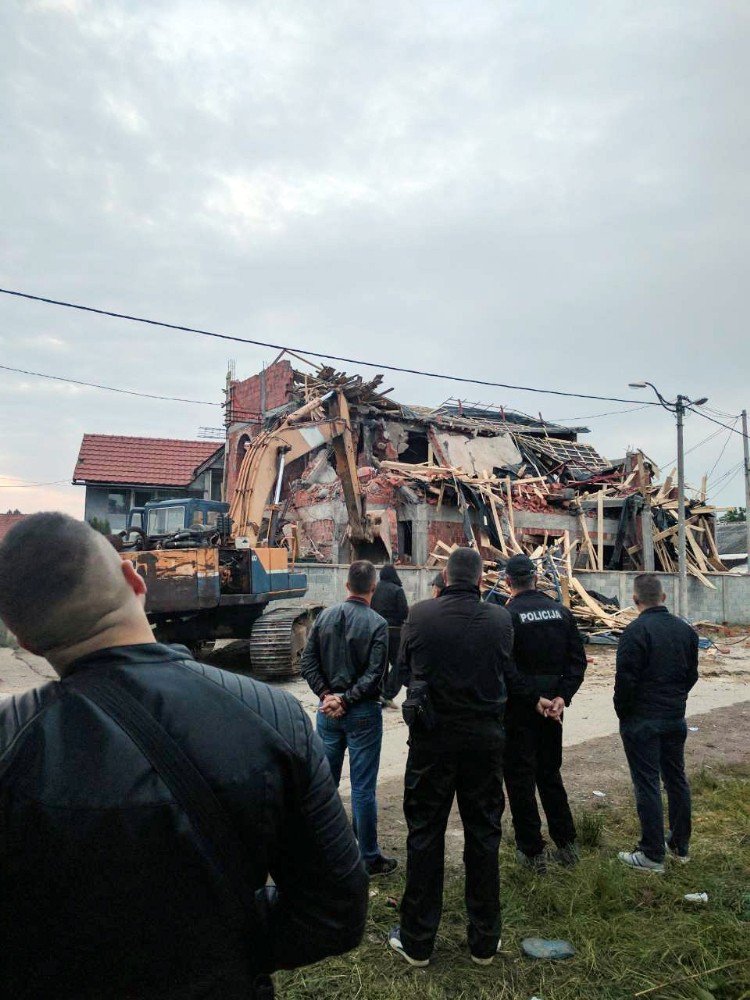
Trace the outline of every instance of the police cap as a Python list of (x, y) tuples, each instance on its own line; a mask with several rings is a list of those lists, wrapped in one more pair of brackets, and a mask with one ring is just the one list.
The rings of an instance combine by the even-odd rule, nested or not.
[(506, 564), (506, 574), (512, 578), (521, 578), (533, 575), (536, 571), (536, 567), (533, 561), (526, 555), (522, 554), (518, 554), (511, 557)]

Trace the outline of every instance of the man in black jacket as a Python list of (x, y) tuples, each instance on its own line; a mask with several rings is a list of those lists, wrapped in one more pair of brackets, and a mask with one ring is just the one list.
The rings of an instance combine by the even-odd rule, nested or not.
[[(156, 644), (144, 612), (145, 585), (132, 566), (87, 525), (61, 514), (38, 514), (15, 526), (0, 547), (0, 615), (26, 649), (47, 658), (62, 679), (8, 700), (0, 706), (0, 936), (4, 995), (20, 998), (149, 998), (238, 997), (271, 996), (268, 973), (314, 962), (355, 947), (363, 934), (367, 903), (366, 876), (322, 749), (298, 701), (255, 681), (194, 662), (186, 649)], [(149, 715), (163, 745), (176, 744), (201, 783), (235, 839), (240, 867), (234, 882), (217, 861), (219, 848), (178, 804), (185, 799), (151, 762), (146, 749), (89, 696), (102, 684)], [(229, 906), (229, 897), (245, 905)]]
[(536, 796), (538, 790), (546, 818), (550, 835), (557, 848), (552, 857), (560, 863), (570, 866), (577, 862), (576, 832), (560, 770), (562, 762), (562, 715), (583, 681), (587, 660), (582, 640), (570, 611), (535, 588), (537, 567), (527, 555), (514, 555), (506, 565), (506, 578), (511, 594), (507, 607), (513, 617), (514, 637), (513, 657), (520, 674), (533, 677), (540, 694), (552, 700), (552, 705), (546, 716), (539, 715), (521, 701), (510, 697), (507, 716), (508, 748), (506, 756), (505, 779), (513, 821), (519, 863), (541, 872), (546, 868), (545, 848)]
[(455, 795), (464, 827), (468, 940), (472, 960), (481, 965), (490, 964), (499, 947), (501, 926), (498, 860), (504, 802), (502, 783), (504, 735), (503, 721), (507, 686), (542, 712), (552, 703), (538, 698), (533, 681), (518, 676), (511, 658), (513, 631), (509, 614), (505, 609), (479, 601), (483, 562), (477, 551), (463, 547), (452, 552), (446, 567), (447, 586), (440, 597), (413, 605), (402, 633), (402, 657), (410, 673), (407, 703), (416, 705), (409, 738), (410, 747), (405, 776), (404, 811), (408, 828), (408, 861), (406, 886), (401, 905), (401, 925), (389, 934), (389, 945), (415, 967), (428, 965), (441, 917), (444, 865), (444, 836), (449, 815)]
[[(688, 862), (691, 827), (691, 798), (684, 765), (684, 749), (687, 733), (685, 714), (688, 694), (698, 679), (698, 636), (694, 629), (681, 619), (669, 613), (664, 605), (666, 599), (659, 578), (651, 573), (635, 577), (633, 599), (641, 615), (624, 630), (618, 644), (614, 696), (615, 710), (620, 720), (620, 731), (634, 786), (637, 810), (641, 825), (641, 840), (633, 852), (619, 852), (618, 858), (627, 866), (640, 871), (663, 874), (666, 851), (683, 863)], [(665, 840), (660, 774), (667, 792), (670, 829)]]
[(349, 751), (353, 824), (367, 872), (370, 876), (390, 874), (398, 866), (396, 859), (384, 857), (378, 843), (376, 786), (379, 768), (383, 729), (380, 693), (387, 666), (388, 644), (388, 627), (385, 619), (371, 609), (370, 605), (376, 584), (376, 570), (372, 563), (362, 560), (351, 564), (347, 578), (348, 599), (323, 611), (318, 617), (311, 631), (301, 662), (301, 673), (320, 700), (317, 718), (317, 730), (323, 742), (335, 783), (339, 785), (345, 753)]

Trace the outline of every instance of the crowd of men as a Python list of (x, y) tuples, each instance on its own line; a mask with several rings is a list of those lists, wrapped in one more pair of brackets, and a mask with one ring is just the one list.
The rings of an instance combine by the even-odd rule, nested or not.
[[(289, 693), (194, 661), (186, 649), (156, 644), (145, 613), (145, 584), (130, 564), (86, 524), (60, 514), (38, 514), (16, 525), (0, 546), (0, 616), (27, 650), (47, 658), (61, 679), (0, 703), (0, 948), (7, 994), (19, 998), (105, 998), (271, 997), (273, 971), (305, 965), (356, 947), (365, 929), (369, 879), (393, 874), (399, 861), (384, 854), (377, 837), (377, 784), (385, 706), (406, 686), (402, 710), (410, 732), (404, 785), (404, 815), (407, 823), (406, 874), (399, 924), (387, 935), (390, 947), (413, 966), (429, 965), (442, 912), (445, 827), (455, 798), (464, 827), (468, 954), (479, 965), (491, 964), (501, 941), (499, 849), (506, 791), (509, 799), (519, 862), (535, 877), (555, 864), (573, 866), (579, 861), (575, 827), (561, 776), (563, 716), (585, 677), (586, 653), (570, 611), (537, 589), (534, 562), (516, 555), (504, 566), (511, 597), (505, 605), (481, 595), (482, 559), (472, 548), (455, 549), (430, 598), (409, 607), (395, 568), (355, 561), (348, 572), (348, 598), (318, 616), (303, 656), (302, 673), (318, 700), (315, 734), (305, 711)], [(658, 577), (644, 573), (636, 579), (634, 599), (641, 613), (619, 640), (614, 698), (643, 833), (637, 848), (618, 857), (633, 870), (663, 874), (666, 856), (689, 860), (690, 795), (684, 769), (686, 696), (697, 678), (697, 634), (667, 610)], [(351, 780), (351, 823), (336, 792), (347, 754)], [(544, 844), (537, 793), (554, 847)], [(667, 790), (669, 829), (665, 836), (661, 779)]]

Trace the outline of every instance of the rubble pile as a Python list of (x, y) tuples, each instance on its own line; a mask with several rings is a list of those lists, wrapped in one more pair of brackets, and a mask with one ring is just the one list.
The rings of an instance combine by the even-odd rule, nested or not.
[[(316, 422), (323, 419), (322, 402), (342, 391), (350, 439), (350, 469), (356, 469), (354, 489), (365, 514), (380, 526), (375, 542), (364, 546), (354, 543), (333, 444), (322, 444), (284, 468), (277, 528), (294, 530), (301, 560), (346, 563), (357, 556), (407, 565), (436, 564), (452, 544), (474, 545), (490, 563), (521, 552), (563, 558), (571, 579), (573, 570), (675, 571), (677, 566), (677, 494), (674, 473), (658, 483), (658, 468), (639, 450), (611, 462), (578, 438), (589, 429), (562, 425), (501, 407), (450, 399), (434, 408), (404, 405), (391, 398), (380, 373), (368, 380), (286, 353), (309, 365), (310, 371), (297, 370), (286, 357), (246, 380), (231, 382), (228, 392), (227, 491), (235, 490), (243, 453), (262, 432), (270, 433), (293, 413), (296, 426), (314, 438)], [(711, 573), (726, 572), (715, 543), (715, 507), (707, 502), (705, 481), (686, 503), (688, 571), (709, 588)], [(605, 625), (616, 615), (600, 604), (595, 611), (579, 596), (580, 602)]]

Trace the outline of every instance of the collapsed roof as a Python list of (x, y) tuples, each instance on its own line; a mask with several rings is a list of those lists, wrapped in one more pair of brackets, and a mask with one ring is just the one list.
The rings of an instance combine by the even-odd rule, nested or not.
[[(227, 407), (229, 455), (240, 456), (260, 429), (274, 430), (294, 411), (301, 413), (340, 390), (348, 402), (359, 492), (367, 510), (380, 514), (380, 549), (356, 552), (361, 557), (423, 563), (456, 544), (474, 544), (486, 557), (502, 559), (517, 551), (533, 552), (567, 536), (566, 557), (579, 568), (642, 569), (652, 559), (653, 568), (672, 571), (675, 563), (676, 501), (672, 476), (662, 485), (654, 483), (657, 468), (639, 451), (613, 462), (602, 457), (593, 446), (577, 441), (585, 427), (566, 427), (506, 409), (451, 399), (434, 408), (406, 405), (392, 399), (379, 374), (368, 380), (325, 366), (314, 366), (313, 373), (298, 371), (286, 359), (243, 382), (230, 382)], [(282, 516), (273, 519), (303, 557), (323, 561), (349, 561), (356, 551), (347, 542), (347, 523), (342, 490), (329, 444), (287, 465), (279, 493)], [(714, 547), (713, 510), (702, 495), (691, 502), (689, 569), (710, 587), (706, 573), (725, 570)], [(230, 459), (227, 476), (231, 481), (233, 465)]]

